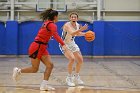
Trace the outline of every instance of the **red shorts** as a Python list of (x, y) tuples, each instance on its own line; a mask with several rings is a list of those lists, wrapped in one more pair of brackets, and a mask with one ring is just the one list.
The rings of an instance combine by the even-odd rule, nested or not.
[[(40, 58), (44, 55), (49, 55), (49, 52), (46, 50), (47, 46), (43, 44), (40, 44), (40, 49), (39, 47), (39, 44), (35, 42), (31, 43), (31, 44), (29, 48), (29, 55), (32, 55), (36, 50), (38, 50), (38, 52), (37, 57), (38, 59), (42, 59)], [(39, 51), (38, 49), (39, 48)]]

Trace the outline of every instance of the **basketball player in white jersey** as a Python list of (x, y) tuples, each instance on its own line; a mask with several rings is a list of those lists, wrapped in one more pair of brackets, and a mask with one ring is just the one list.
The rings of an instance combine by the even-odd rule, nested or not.
[[(88, 25), (86, 24), (83, 26), (81, 26), (77, 23), (78, 19), (78, 14), (74, 12), (72, 12), (71, 14), (70, 12), (69, 19), (70, 21), (64, 24), (63, 28), (62, 37), (63, 40), (67, 47), (70, 51), (65, 51), (61, 50), (66, 57), (69, 61), (68, 66), (68, 76), (66, 78), (66, 82), (68, 86), (75, 86), (75, 84), (76, 82), (76, 84), (80, 85), (78, 84), (82, 85), (81, 84), (83, 85), (84, 83), (81, 79), (79, 75), (79, 74), (81, 67), (81, 66), (83, 62), (83, 58), (81, 54), (80, 50), (77, 44), (75, 43), (74, 38), (77, 36), (83, 36), (86, 34), (83, 32), (81, 32), (87, 29), (88, 27)], [(73, 65), (76, 60), (75, 74), (72, 73), (72, 71)], [(75, 83), (73, 82), (75, 81)]]

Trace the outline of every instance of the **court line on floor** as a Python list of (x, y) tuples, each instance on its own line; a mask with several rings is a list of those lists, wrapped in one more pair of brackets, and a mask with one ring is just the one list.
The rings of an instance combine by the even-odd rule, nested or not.
[(96, 62), (94, 63), (98, 64), (103, 67), (103, 68), (111, 73), (112, 73), (116, 76), (120, 78), (122, 80), (124, 80), (133, 86), (139, 88), (137, 85), (138, 85), (138, 84), (129, 78), (127, 78), (113, 70), (104, 64), (102, 63), (104, 62)]

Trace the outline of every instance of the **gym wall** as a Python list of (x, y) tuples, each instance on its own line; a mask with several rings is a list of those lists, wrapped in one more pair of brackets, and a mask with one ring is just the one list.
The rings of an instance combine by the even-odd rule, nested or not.
[[(92, 30), (95, 32), (96, 36), (95, 40), (91, 42), (87, 42), (84, 38), (85, 37), (76, 37), (75, 40), (79, 46), (83, 55), (94, 56), (139, 56), (140, 54), (140, 22), (136, 21), (94, 21), (93, 25), (89, 23), (88, 22), (89, 26), (88, 30)], [(36, 35), (38, 31), (42, 24), (42, 22), (40, 21), (28, 21), (20, 23), (19, 23), (16, 21), (7, 21), (6, 23), (0, 22), (0, 55), (27, 55), (28, 53), (28, 48), (31, 42), (33, 42)], [(48, 51), (53, 55), (62, 55), (57, 42), (52, 37), (52, 40), (50, 40), (49, 45)], [(58, 31), (59, 35), (61, 35), (62, 29), (62, 27), (65, 22), (66, 21), (60, 21), (56, 23), (58, 27)], [(84, 22), (78, 22), (83, 25), (86, 23)]]

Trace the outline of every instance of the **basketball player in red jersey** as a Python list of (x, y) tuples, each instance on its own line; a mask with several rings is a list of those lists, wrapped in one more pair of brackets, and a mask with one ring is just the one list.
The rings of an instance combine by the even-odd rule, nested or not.
[(46, 10), (40, 14), (40, 17), (44, 22), (37, 35), (35, 38), (34, 42), (32, 42), (29, 48), (29, 57), (31, 58), (31, 62), (32, 66), (30, 67), (25, 68), (21, 69), (16, 67), (13, 69), (13, 78), (14, 80), (18, 80), (18, 79), (22, 72), (23, 73), (36, 73), (38, 71), (40, 62), (41, 60), (46, 67), (46, 69), (44, 73), (44, 79), (41, 84), (40, 86), (40, 90), (54, 90), (56, 89), (48, 85), (48, 81), (53, 68), (53, 63), (51, 62), (51, 58), (47, 50), (46, 51), (47, 45), (52, 36), (56, 39), (56, 41), (60, 43), (63, 49), (66, 51), (67, 49), (64, 43), (58, 34), (57, 29), (57, 27), (55, 23), (56, 22), (58, 21), (58, 12), (54, 10), (50, 9), (48, 9)]

